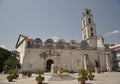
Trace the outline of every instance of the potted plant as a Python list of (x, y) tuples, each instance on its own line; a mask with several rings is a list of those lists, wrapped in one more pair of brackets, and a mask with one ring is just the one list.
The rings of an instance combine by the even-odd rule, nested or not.
[(44, 71), (40, 70), (38, 70), (37, 74), (38, 72), (38, 76), (36, 78), (37, 84), (42, 84), (42, 81), (44, 81), (44, 77), (41, 75), (44, 74)]
[(85, 84), (86, 80), (88, 80), (88, 71), (84, 69), (81, 69), (78, 76), (78, 81), (82, 82), (81, 83), (81, 84)]
[(8, 82), (12, 82), (13, 81), (13, 77), (12, 73), (13, 75), (13, 70), (10, 70), (8, 71), (9, 75), (7, 76)]
[(89, 80), (93, 80), (94, 77), (96, 77), (92, 74), (93, 70), (94, 69), (90, 68), (88, 70), (89, 74), (88, 75)]
[(14, 70), (13, 73), (13, 79), (17, 79), (19, 77), (18, 72), (18, 70)]
[(27, 76), (30, 77), (32, 76), (32, 72), (29, 70), (27, 71), (26, 72)]
[(62, 78), (64, 76), (63, 72), (64, 72), (63, 68), (61, 68), (60, 71), (59, 76)]
[(42, 84), (42, 81), (44, 81), (44, 77), (41, 76), (43, 75), (38, 75), (40, 76), (36, 77), (37, 84)]

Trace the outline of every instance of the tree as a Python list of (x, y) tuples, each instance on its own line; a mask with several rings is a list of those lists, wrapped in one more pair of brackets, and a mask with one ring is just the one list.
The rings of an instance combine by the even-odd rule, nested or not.
[(5, 71), (8, 70), (18, 68), (20, 68), (20, 65), (18, 57), (19, 57), (17, 53), (15, 52), (17, 51), (13, 52), (12, 50), (12, 52), (2, 48), (0, 48), (0, 71), (1, 73), (4, 69)]
[(4, 69), (5, 68), (4, 63), (9, 57), (10, 55), (10, 51), (6, 50), (7, 49), (0, 48), (0, 71), (1, 73)]

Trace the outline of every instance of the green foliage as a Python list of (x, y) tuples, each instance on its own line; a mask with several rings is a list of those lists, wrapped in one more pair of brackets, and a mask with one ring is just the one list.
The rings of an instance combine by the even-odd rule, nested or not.
[(8, 59), (10, 55), (10, 51), (6, 50), (7, 49), (0, 48), (0, 71), (1, 73), (4, 68), (5, 70), (5, 67), (4, 62)]
[(11, 57), (7, 59), (4, 63), (4, 65), (7, 65), (7, 69), (10, 70), (10, 69), (14, 69), (17, 68), (15, 67), (20, 68), (20, 64), (18, 60), (14, 57)]
[(37, 74), (41, 75), (44, 74), (45, 71), (43, 70), (39, 70), (38, 69)]
[(27, 71), (26, 72), (28, 77), (31, 77), (32, 76), (32, 72), (29, 70)]
[(88, 70), (82, 69), (79, 71), (78, 81), (83, 80), (83, 79), (88, 80)]
[(37, 72), (38, 76), (34, 79), (39, 82), (38, 83), (38, 84), (41, 83), (39, 84), (43, 83), (41, 82), (44, 81), (44, 77), (42, 75), (44, 74), (45, 70), (38, 70)]
[(89, 68), (87, 69), (90, 75), (91, 74), (94, 72), (94, 68)]
[(14, 70), (12, 69), (10, 70), (8, 70), (8, 74), (12, 75), (14, 72)]
[(94, 72), (94, 69), (92, 68), (88, 68), (88, 76), (89, 80), (93, 80), (94, 76), (95, 77), (92, 73)]
[(14, 76), (10, 75), (8, 77), (7, 75), (8, 82), (12, 82), (13, 81), (13, 77)]
[(11, 69), (15, 69), (16, 67), (19, 68), (20, 68), (20, 64), (18, 58), (17, 60), (18, 56), (18, 55), (5, 49), (1, 48), (0, 49), (0, 72), (4, 71), (2, 70), (7, 70), (7, 71)]
[(13, 73), (13, 79), (17, 79), (19, 77), (18, 72), (18, 70), (14, 70)]
[(16, 70), (12, 70), (12, 69), (8, 71), (9, 76), (8, 74), (7, 78), (10, 83), (13, 79), (17, 79), (18, 76), (19, 78), (18, 71)]
[(79, 75), (83, 76), (81, 77), (86, 77), (88, 74), (88, 70), (82, 69), (79, 71)]
[(81, 69), (79, 72), (78, 81), (85, 80), (89, 80), (87, 79), (92, 80), (93, 80), (94, 76), (95, 77), (92, 73), (94, 71), (93, 68), (90, 68), (86, 70), (85, 69)]
[(44, 76), (43, 78), (40, 74), (39, 76), (37, 76), (35, 80), (38, 81), (44, 81)]

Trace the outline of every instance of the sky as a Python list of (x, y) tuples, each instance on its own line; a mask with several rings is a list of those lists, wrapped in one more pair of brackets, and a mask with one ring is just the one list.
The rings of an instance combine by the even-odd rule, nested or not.
[(81, 34), (82, 24), (81, 20), (82, 16), (82, 11), (86, 8), (87, 8), (91, 9), (94, 16), (94, 23), (96, 24), (97, 34), (102, 36), (104, 39), (106, 44), (110, 43), (120, 43), (120, 0), (0, 0), (0, 45), (4, 46), (9, 50), (15, 50), (15, 46), (17, 42), (19, 35), (22, 34), (29, 37), (34, 39), (37, 38), (41, 38), (43, 42), (50, 38), (57, 39), (63, 39), (68, 42), (71, 40), (76, 40), (77, 42), (81, 42), (82, 40), (82, 32)]

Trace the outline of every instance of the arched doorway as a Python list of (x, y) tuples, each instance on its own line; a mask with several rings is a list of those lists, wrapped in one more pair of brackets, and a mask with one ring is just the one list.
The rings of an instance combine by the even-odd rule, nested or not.
[(51, 64), (55, 63), (54, 62), (52, 59), (48, 59), (46, 63), (46, 68), (50, 73), (51, 69)]

